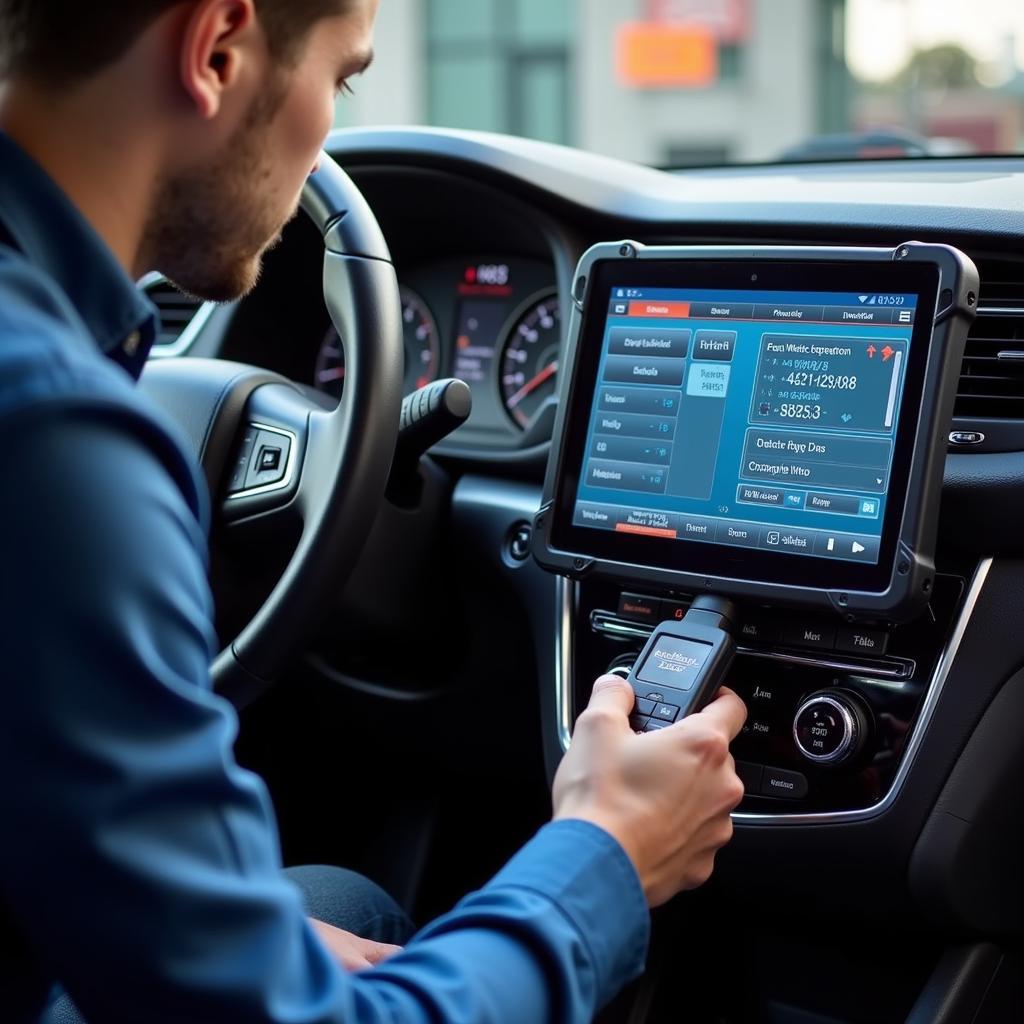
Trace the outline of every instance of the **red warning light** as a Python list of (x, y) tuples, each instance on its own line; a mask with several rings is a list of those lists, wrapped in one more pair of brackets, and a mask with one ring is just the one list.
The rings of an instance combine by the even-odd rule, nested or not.
[(465, 283), (476, 283), (477, 273), (476, 267), (471, 266), (466, 268), (464, 276)]

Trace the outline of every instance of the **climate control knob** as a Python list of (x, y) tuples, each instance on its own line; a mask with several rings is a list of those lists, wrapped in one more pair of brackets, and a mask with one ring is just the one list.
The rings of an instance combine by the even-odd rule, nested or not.
[(796, 713), (793, 725), (793, 738), (802, 755), (811, 761), (822, 764), (838, 764), (854, 756), (863, 747), (868, 727), (867, 718), (856, 697), (835, 689), (812, 695), (801, 704)]

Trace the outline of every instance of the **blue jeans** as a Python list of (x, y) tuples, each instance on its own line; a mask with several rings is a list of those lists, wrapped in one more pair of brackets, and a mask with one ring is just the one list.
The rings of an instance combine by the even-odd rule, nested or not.
[[(286, 869), (285, 874), (302, 892), (306, 912), (309, 916), (374, 941), (402, 945), (411, 937), (414, 927), (407, 915), (382, 888), (358, 873), (327, 865), (309, 865)], [(86, 1024), (68, 997), (64, 994), (50, 1009), (43, 1024)]]

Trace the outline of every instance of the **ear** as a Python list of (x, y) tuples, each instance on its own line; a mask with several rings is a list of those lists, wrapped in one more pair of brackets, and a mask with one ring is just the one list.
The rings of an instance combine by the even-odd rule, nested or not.
[(180, 53), (180, 75), (184, 90), (202, 118), (211, 120), (220, 112), (225, 92), (238, 81), (243, 63), (251, 54), (251, 44), (257, 21), (253, 0), (200, 0), (185, 24)]

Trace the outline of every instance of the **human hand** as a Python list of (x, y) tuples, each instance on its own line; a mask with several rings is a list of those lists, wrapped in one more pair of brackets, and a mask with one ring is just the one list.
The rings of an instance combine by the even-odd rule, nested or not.
[(575, 818), (593, 822), (618, 840), (636, 867), (650, 906), (657, 906), (681, 890), (697, 887), (711, 876), (715, 853), (732, 837), (731, 813), (745, 793), (728, 748), (746, 718), (746, 709), (739, 697), (725, 686), (702, 711), (665, 728), (636, 735), (627, 721), (635, 699), (631, 686), (618, 675), (604, 675), (596, 681), (589, 705), (577, 720), (570, 747), (556, 774), (553, 791), (554, 819)]
[(372, 941), (310, 917), (310, 922), (324, 945), (346, 971), (353, 971), (373, 966), (401, 950), (400, 946)]

